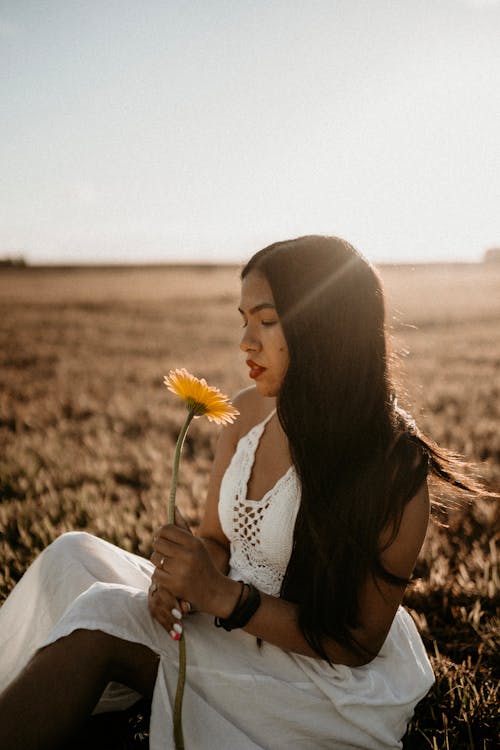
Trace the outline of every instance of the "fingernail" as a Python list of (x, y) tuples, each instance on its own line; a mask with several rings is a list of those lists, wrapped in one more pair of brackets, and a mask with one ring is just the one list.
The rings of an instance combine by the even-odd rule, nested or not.
[(170, 633), (169, 633), (173, 640), (177, 641), (179, 640), (180, 636), (178, 633), (173, 630), (171, 630)]
[(181, 634), (183, 629), (181, 624), (179, 623), (174, 623), (173, 626), (173, 630), (180, 635)]
[(182, 619), (182, 613), (176, 608), (174, 608), (171, 610), (171, 614), (177, 619)]

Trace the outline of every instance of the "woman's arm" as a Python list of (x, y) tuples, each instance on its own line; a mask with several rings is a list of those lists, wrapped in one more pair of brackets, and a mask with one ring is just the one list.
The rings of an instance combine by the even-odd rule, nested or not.
[[(228, 618), (234, 609), (240, 593), (240, 584), (227, 577), (229, 561), (229, 542), (221, 527), (218, 512), (218, 504), (221, 481), (234, 453), (239, 439), (254, 424), (266, 416), (269, 406), (263, 399), (256, 399), (254, 388), (249, 388), (237, 395), (233, 402), (242, 414), (235, 423), (223, 429), (219, 439), (208, 490), (204, 517), (195, 537), (184, 529), (169, 525), (160, 530), (152, 560), (157, 565), (162, 556), (166, 559), (164, 570), (156, 570), (158, 583), (176, 597), (188, 600), (194, 608), (224, 619)], [(405, 579), (410, 577), (424, 539), (429, 517), (429, 501), (426, 483), (405, 508), (397, 535), (387, 548), (386, 544), (392, 534), (392, 529), (387, 529), (380, 540), (381, 561), (388, 572)], [(386, 637), (404, 594), (405, 587), (392, 585), (379, 578), (369, 577), (360, 595), (361, 624), (352, 635), (369, 654), (377, 654)], [(284, 600), (261, 593), (261, 605), (245, 627), (245, 631), (286, 650), (317, 658), (299, 628), (297, 606)], [(370, 660), (332, 640), (324, 645), (333, 663), (357, 666)]]
[[(230, 616), (238, 600), (241, 587), (239, 583), (226, 577), (214, 563), (204, 540), (192, 536), (182, 529), (169, 525), (163, 531), (159, 551), (168, 558), (161, 580), (175, 596), (187, 599), (199, 610), (224, 619)], [(367, 580), (360, 596), (361, 624), (352, 634), (362, 649), (371, 654), (377, 654), (384, 642), (404, 594), (405, 587), (389, 584), (382, 579), (373, 577)], [(317, 656), (305, 639), (298, 625), (297, 606), (288, 601), (261, 593), (261, 605), (245, 627), (245, 631), (285, 650), (313, 657)], [(405, 508), (397, 536), (382, 553), (381, 562), (388, 571), (401, 578), (410, 578), (425, 536), (429, 513), (429, 499), (425, 483)], [(334, 663), (357, 667), (368, 662), (374, 657), (367, 657), (330, 639), (325, 644), (325, 650)], [(390, 529), (381, 538), (381, 549), (386, 539), (390, 538)]]
[(224, 574), (228, 573), (230, 548), (229, 542), (222, 529), (219, 518), (218, 505), (221, 481), (235, 451), (239, 436), (239, 430), (236, 422), (223, 429), (219, 436), (208, 487), (203, 518), (196, 532), (196, 536), (202, 539), (216, 567)]
[(224, 475), (235, 452), (239, 439), (257, 422), (266, 416), (266, 412), (269, 408), (256, 393), (255, 388), (252, 386), (239, 392), (232, 400), (235, 407), (240, 411), (240, 415), (235, 422), (223, 428), (220, 434), (216, 449), (208, 487), (203, 518), (195, 536), (203, 540), (215, 564), (222, 572), (227, 573), (229, 568), (229, 542), (221, 527), (218, 510), (221, 483)]
[(221, 527), (218, 510), (221, 483), (224, 475), (235, 452), (240, 437), (248, 432), (251, 427), (266, 416), (270, 408), (269, 404), (257, 394), (254, 387), (250, 386), (239, 392), (232, 400), (235, 407), (240, 411), (240, 415), (236, 421), (222, 429), (217, 444), (208, 487), (203, 518), (196, 532), (196, 536), (203, 540), (216, 566), (224, 573), (228, 573), (230, 547), (229, 542)]
[[(429, 518), (429, 498), (426, 482), (406, 505), (398, 533), (392, 543), (384, 550), (385, 543), (391, 536), (391, 529), (387, 529), (380, 540), (382, 550), (381, 562), (386, 570), (401, 578), (410, 578), (424, 540)], [(351, 633), (358, 644), (370, 654), (376, 655), (384, 643), (398, 608), (402, 601), (406, 586), (393, 585), (380, 578), (370, 577), (361, 591), (360, 600), (360, 626)], [(297, 607), (283, 600), (261, 595), (262, 603), (244, 630), (282, 648), (309, 656), (318, 656), (307, 643), (298, 626), (297, 619)], [(351, 649), (342, 646), (333, 640), (329, 640), (324, 647), (333, 663), (344, 664), (348, 666), (359, 666), (370, 661), (371, 657), (364, 657)]]
[[(204, 552), (208, 554), (207, 566), (225, 576), (229, 568), (230, 544), (221, 527), (218, 512), (218, 505), (221, 481), (235, 451), (239, 438), (261, 417), (263, 399), (257, 398), (253, 387), (242, 391), (232, 400), (240, 412), (239, 418), (233, 423), (221, 430), (211, 471), (203, 518), (195, 536), (198, 544), (202, 544)], [(175, 624), (179, 625), (172, 613), (173, 609), (187, 614), (189, 607), (186, 600), (196, 609), (200, 609), (195, 597), (177, 597), (168, 588), (163, 574), (168, 564), (162, 540), (170, 526), (163, 526), (156, 532), (153, 542), (154, 553), (151, 557), (157, 568), (153, 577), (153, 582), (158, 588), (150, 592), (149, 605), (152, 616), (170, 631)], [(191, 532), (187, 523), (176, 508), (176, 526), (190, 537)]]

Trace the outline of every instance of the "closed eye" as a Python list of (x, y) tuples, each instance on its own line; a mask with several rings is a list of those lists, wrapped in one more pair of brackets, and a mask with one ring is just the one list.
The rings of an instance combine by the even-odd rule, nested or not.
[[(265, 327), (269, 327), (273, 326), (277, 324), (277, 321), (261, 321), (260, 324)], [(242, 328), (246, 328), (248, 325), (248, 321), (244, 321), (242, 324)]]

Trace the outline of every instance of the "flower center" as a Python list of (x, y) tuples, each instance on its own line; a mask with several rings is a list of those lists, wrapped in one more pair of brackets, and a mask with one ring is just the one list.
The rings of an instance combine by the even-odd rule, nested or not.
[(196, 400), (190, 396), (185, 397), (185, 403), (188, 410), (196, 416), (201, 416), (205, 414), (208, 410), (206, 405)]

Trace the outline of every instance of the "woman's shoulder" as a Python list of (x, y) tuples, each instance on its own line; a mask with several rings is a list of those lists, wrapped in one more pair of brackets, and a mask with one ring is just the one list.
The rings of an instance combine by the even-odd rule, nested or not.
[(239, 413), (238, 417), (231, 423), (226, 425), (219, 435), (218, 443), (217, 456), (223, 456), (223, 464), (228, 463), (231, 457), (236, 450), (239, 440), (251, 430), (255, 425), (260, 423), (271, 413), (274, 408), (274, 399), (265, 399), (259, 395), (254, 387), (248, 387), (238, 392), (231, 400), (232, 403)]
[(396, 496), (400, 496), (407, 501), (414, 496), (427, 477), (429, 468), (429, 455), (425, 444), (415, 430), (404, 425), (397, 430), (393, 436), (391, 447), (387, 455), (388, 469), (386, 474), (393, 492)]
[(409, 578), (412, 573), (415, 563), (424, 541), (429, 521), (430, 509), (430, 501), (427, 483), (425, 479), (404, 507), (398, 524), (394, 524), (394, 519), (382, 532), (379, 541), (381, 552), (380, 560), (385, 570), (402, 578)]
[(240, 414), (234, 425), (239, 438), (245, 435), (250, 429), (264, 420), (276, 407), (276, 400), (272, 398), (265, 398), (259, 395), (254, 386), (249, 386), (236, 394), (232, 400), (233, 405), (237, 408)]

